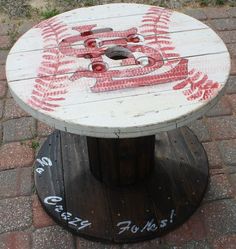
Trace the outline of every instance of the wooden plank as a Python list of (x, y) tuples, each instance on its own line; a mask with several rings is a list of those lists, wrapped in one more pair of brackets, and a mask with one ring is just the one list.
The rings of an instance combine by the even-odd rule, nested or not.
[(119, 182), (119, 162), (117, 153), (115, 153), (118, 149), (118, 144), (115, 139), (107, 139), (109, 140), (102, 139), (98, 139), (98, 146), (100, 159), (99, 161), (100, 165), (99, 165), (101, 173), (101, 177), (103, 182), (108, 185), (117, 185)]
[[(92, 93), (90, 87), (90, 79), (82, 79), (76, 84), (67, 80), (64, 81), (65, 89), (68, 89), (67, 98), (66, 102), (64, 102), (65, 106), (69, 104), (72, 105), (84, 103), (89, 103), (95, 101), (103, 101), (107, 99), (121, 100), (121, 98), (138, 95), (152, 94), (165, 94), (165, 91), (168, 95), (168, 91), (173, 91), (173, 87), (181, 81), (174, 81), (169, 83), (133, 88), (131, 92), (130, 89), (124, 90), (122, 92), (118, 91), (113, 91), (98, 93)], [(203, 72), (207, 74), (209, 78), (214, 79), (220, 84), (224, 85), (228, 75), (229, 62), (227, 57), (225, 57), (225, 54), (219, 54), (217, 55), (209, 55), (190, 58), (189, 61), (191, 68), (196, 68), (196, 72), (197, 71)], [(24, 80), (15, 82), (9, 82), (11, 90), (15, 92), (26, 102), (29, 97), (30, 93), (32, 92), (33, 88), (36, 83), (33, 79)], [(190, 88), (192, 84), (187, 84), (184, 88), (179, 90), (186, 90)], [(60, 82), (53, 85), (60, 87)], [(46, 89), (50, 90), (50, 87), (45, 86)], [(223, 62), (219, 65), (218, 61)], [(37, 78), (38, 81), (41, 78)]]
[[(109, 24), (112, 24), (117, 31), (121, 27), (128, 28), (130, 25), (130, 19), (132, 18), (132, 23), (139, 23), (142, 18), (150, 7), (146, 5), (128, 4), (119, 4), (119, 6), (114, 4), (112, 5), (104, 5), (101, 7), (96, 6), (96, 15), (94, 16), (95, 7), (86, 8), (82, 8), (63, 13), (57, 16), (57, 19), (70, 28), (80, 23), (82, 26), (84, 23), (89, 24), (93, 24), (94, 22), (102, 26), (107, 25), (106, 21), (109, 20)], [(196, 29), (203, 29), (208, 28), (205, 24), (179, 12), (172, 12), (172, 24), (168, 32), (179, 32), (191, 30)], [(22, 46), (21, 42), (16, 43), (12, 51), (11, 52), (27, 51), (29, 50), (42, 49), (42, 47), (38, 45), (39, 40), (35, 32), (40, 32), (40, 28), (35, 27), (22, 36), (20, 41), (25, 40), (29, 41), (30, 46)], [(131, 13), (129, 8), (133, 8)], [(112, 9), (112, 11), (109, 10)]]
[(149, 176), (153, 169), (154, 165), (154, 160), (155, 142), (155, 135), (151, 136), (142, 137), (138, 139), (136, 139), (136, 143), (137, 143), (135, 151), (137, 160), (136, 161), (136, 174), (137, 179), (141, 179), (143, 180)]
[[(168, 134), (169, 139), (171, 146), (171, 147), (176, 156), (176, 160), (178, 163), (179, 170), (176, 170), (182, 175), (179, 175), (175, 178), (181, 179), (187, 183), (182, 187), (180, 195), (182, 198), (186, 198), (187, 199), (190, 206), (196, 206), (195, 199), (199, 200), (199, 196), (196, 197), (195, 193), (196, 187), (196, 183), (195, 178), (200, 176), (198, 175), (200, 174), (193, 174), (195, 168), (199, 168), (202, 166), (199, 163), (193, 156), (183, 137), (183, 134), (180, 129), (175, 129), (177, 130), (169, 131)], [(202, 154), (201, 155), (202, 158), (204, 156), (204, 162), (202, 165), (206, 165), (207, 163), (206, 157)], [(204, 174), (201, 178), (202, 181), (205, 182)], [(194, 147), (199, 146), (201, 151), (201, 145), (200, 147), (198, 143)], [(202, 173), (201, 171), (200, 169), (200, 173)], [(186, 201), (184, 202), (184, 206)], [(186, 130), (187, 128), (183, 129)], [(185, 166), (188, 165), (188, 167)], [(198, 149), (197, 147), (196, 150)]]
[[(91, 92), (91, 88), (95, 81), (94, 79), (86, 78), (82, 78), (75, 82), (69, 80), (69, 77), (73, 75), (69, 73), (66, 75), (60, 75), (57, 77), (67, 77), (63, 83), (64, 88), (68, 90), (67, 97), (71, 104), (79, 103), (83, 103), (94, 101), (120, 98), (128, 96), (137, 95), (143, 95), (153, 93), (161, 93), (162, 91), (166, 91), (173, 90), (173, 86), (177, 85), (179, 81), (173, 81), (169, 83), (153, 85), (133, 88), (131, 92), (130, 89), (124, 90), (122, 92), (118, 91), (113, 91), (98, 93), (95, 94)], [(209, 79), (213, 79), (219, 83), (224, 85), (227, 80), (229, 67), (230, 67), (230, 62), (227, 54), (223, 53), (223, 54), (206, 55), (202, 56), (192, 57), (187, 60), (189, 60), (190, 68), (195, 68), (196, 72), (198, 71), (207, 74)], [(17, 93), (21, 98), (26, 101), (29, 96), (32, 92), (38, 80), (40, 80), (40, 77), (37, 78), (21, 80), (14, 82), (9, 81), (9, 85), (11, 89)], [(60, 88), (61, 82), (56, 82), (51, 84), (52, 86)], [(187, 84), (183, 89), (186, 90), (190, 88), (191, 84)], [(50, 90), (50, 86), (43, 86), (47, 89)], [(218, 61), (223, 62), (219, 65)]]
[(60, 150), (61, 152), (60, 131), (56, 131), (48, 138), (40, 150), (38, 154), (34, 165), (34, 169), (35, 185), (42, 205), (46, 207), (46, 211), (58, 222), (66, 227), (67, 221), (61, 217), (62, 210), (65, 210), (66, 205), (65, 198), (66, 198), (65, 193), (63, 181), (63, 171), (61, 166), (62, 164)]
[[(182, 56), (174, 56), (169, 59), (168, 58), (164, 59), (167, 61), (176, 58), (187, 58), (197, 56), (219, 53), (227, 53), (227, 48), (215, 33), (209, 29), (204, 30), (196, 30), (185, 32), (180, 32), (171, 34), (170, 37), (173, 42), (175, 48), (175, 52)], [(39, 67), (38, 62), (41, 60), (42, 52), (41, 50), (32, 51), (26, 52), (25, 51), (14, 54), (10, 53), (7, 60), (7, 75), (12, 76), (7, 80), (12, 81), (37, 77), (37, 70), (28, 70), (29, 66), (35, 61), (36, 65), (33, 65), (33, 68), (38, 69)], [(78, 68), (78, 63), (80, 63), (80, 66), (88, 70), (90, 64), (90, 60), (86, 60), (76, 61), (76, 57), (70, 57), (69, 60), (74, 62), (62, 67), (68, 70), (65, 72), (69, 74), (75, 72)], [(108, 58), (104, 56), (104, 61), (108, 63), (110, 70), (117, 70), (117, 67), (123, 67), (121, 65), (122, 61), (115, 61)], [(46, 72), (41, 74), (43, 76), (54, 75)], [(148, 45), (148, 42), (139, 43), (141, 46)], [(58, 55), (60, 52), (57, 47)], [(202, 61), (204, 61), (204, 57), (202, 57)], [(142, 55), (138, 55), (141, 57)]]
[[(205, 150), (202, 144), (198, 145), (198, 147), (196, 147), (196, 144), (198, 144), (198, 139), (196, 135), (195, 136), (191, 135), (192, 131), (188, 128), (186, 127), (182, 127), (181, 126), (180, 131), (183, 137), (187, 147), (191, 153), (193, 159), (196, 165), (197, 163), (198, 165), (198, 170), (200, 170), (203, 174), (207, 175), (208, 173), (204, 167), (201, 165), (205, 165), (203, 164), (206, 163), (205, 158), (207, 155)], [(200, 182), (196, 180), (196, 182), (197, 182), (199, 183)]]
[(86, 137), (76, 136), (72, 134), (62, 133), (61, 137), (62, 149), (62, 155), (64, 174), (64, 178), (66, 201), (67, 212), (73, 216), (73, 220), (67, 224), (69, 228), (74, 229), (76, 223), (78, 226), (76, 231), (84, 236), (91, 236), (94, 238), (101, 238), (109, 240), (112, 238), (111, 222), (109, 213), (110, 213), (106, 197), (106, 194), (100, 183), (93, 177), (89, 170), (89, 166)]
[[(134, 137), (149, 135), (162, 131), (174, 129), (188, 123), (203, 115), (204, 113), (217, 103), (218, 100), (222, 95), (224, 91), (221, 91), (211, 102), (205, 103), (193, 103), (183, 106), (175, 105), (174, 109), (176, 114), (180, 114), (174, 120), (173, 113), (170, 108), (169, 112), (169, 116), (166, 116), (166, 121), (161, 123), (160, 118), (156, 119), (151, 114), (149, 120), (146, 119), (146, 122), (153, 120), (153, 125), (147, 125), (141, 129), (137, 124), (138, 116), (136, 120), (136, 126), (132, 126), (132, 125), (121, 128), (119, 127), (103, 127), (103, 126), (97, 127), (80, 125), (75, 119), (70, 119), (68, 123), (58, 117), (60, 116), (49, 116), (30, 108), (30, 106), (25, 104), (19, 100), (17, 101), (23, 109), (33, 114), (33, 116), (42, 121), (47, 123), (55, 128), (73, 133), (79, 133), (85, 135), (89, 134), (94, 137)], [(99, 119), (104, 126), (104, 120), (102, 117), (95, 121), (98, 123)], [(62, 112), (65, 119), (68, 112)], [(170, 94), (169, 99), (175, 99)], [(163, 118), (166, 113), (167, 111), (163, 112)], [(14, 96), (14, 92), (12, 92), (15, 99), (18, 96)], [(77, 107), (77, 109), (75, 113), (79, 112)], [(155, 123), (157, 119), (159, 122)], [(166, 101), (162, 102), (166, 104)], [(96, 108), (96, 106), (93, 107)], [(170, 118), (170, 120), (167, 119)]]
[[(168, 213), (173, 215), (166, 219), (166, 226), (163, 226), (163, 232), (180, 223), (190, 214), (194, 212), (194, 211), (201, 201), (207, 185), (208, 179), (208, 164), (207, 157), (201, 145), (194, 134), (186, 127), (183, 128), (174, 130), (169, 132), (161, 133), (156, 136), (156, 167), (150, 179), (147, 183), (149, 192), (155, 203), (156, 213), (156, 217), (168, 217)], [(188, 147), (189, 143), (192, 146)]]
[(134, 184), (143, 180), (149, 175), (153, 167), (154, 163), (154, 146), (155, 136), (151, 136), (147, 137), (136, 138), (120, 139), (111, 139), (88, 138), (88, 151), (89, 155), (90, 167), (91, 171), (95, 177), (106, 185), (111, 187), (124, 186)]
[(156, 236), (157, 225), (157, 221), (155, 215), (153, 207), (153, 203), (148, 194), (145, 185), (135, 185), (135, 187), (131, 187), (111, 189), (108, 190), (110, 207), (114, 230), (114, 241), (120, 243), (126, 241), (132, 242), (139, 241), (146, 239), (152, 238)]
[(102, 179), (101, 172), (99, 167), (96, 167), (98, 163), (100, 164), (99, 146), (99, 138), (87, 137), (87, 141), (88, 151), (89, 162), (90, 170), (97, 179)]
[[(182, 190), (181, 184), (182, 180), (182, 173), (179, 167), (179, 161), (174, 151), (173, 152), (173, 147), (169, 139), (168, 132), (163, 132), (156, 135), (156, 144), (155, 163), (156, 161), (155, 169), (150, 179), (147, 184), (150, 193), (155, 203), (156, 212), (159, 219), (166, 219), (170, 223), (162, 228), (165, 232), (166, 227), (173, 226), (169, 219), (172, 210), (174, 209), (175, 219), (177, 214), (179, 218), (179, 207), (185, 205), (184, 201), (186, 197), (185, 193)], [(160, 198), (162, 205), (159, 205), (159, 198)]]

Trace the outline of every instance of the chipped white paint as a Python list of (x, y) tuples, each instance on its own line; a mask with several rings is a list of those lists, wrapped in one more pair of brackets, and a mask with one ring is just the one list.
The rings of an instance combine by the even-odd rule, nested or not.
[[(230, 69), (230, 58), (226, 46), (216, 33), (204, 24), (186, 15), (176, 12), (171, 12), (145, 5), (131, 4), (110, 4), (100, 6), (77, 9), (62, 14), (33, 28), (20, 38), (10, 51), (7, 61), (6, 70), (9, 86), (13, 96), (21, 107), (36, 118), (56, 128), (78, 134), (100, 137), (138, 137), (172, 129), (186, 124), (202, 115), (217, 102), (223, 93)], [(106, 55), (107, 48), (113, 48), (118, 45), (132, 51), (133, 60), (113, 60)], [(94, 57), (93, 61), (87, 57), (84, 49), (89, 39), (95, 37), (95, 47), (89, 47)], [(101, 77), (95, 72), (93, 66), (96, 61), (101, 61), (106, 68)], [(162, 82), (162, 75), (176, 67), (176, 73), (169, 73), (170, 80), (166, 79)], [(158, 66), (155, 70), (151, 69), (150, 57), (157, 56), (155, 60)], [(104, 35), (106, 28), (112, 28), (114, 32), (119, 31), (124, 33), (111, 33)], [(139, 36), (138, 42), (129, 38), (132, 33)], [(187, 78), (192, 79), (192, 83), (183, 83)], [(100, 51), (102, 55), (97, 55), (95, 51)], [(99, 76), (104, 85), (99, 84)], [(98, 25), (91, 28), (85, 25)], [(179, 62), (185, 64), (178, 68)], [(109, 71), (116, 72), (112, 76)], [(124, 84), (119, 83), (125, 78)], [(81, 39), (81, 35), (88, 38)], [(186, 58), (186, 62), (180, 58)]]

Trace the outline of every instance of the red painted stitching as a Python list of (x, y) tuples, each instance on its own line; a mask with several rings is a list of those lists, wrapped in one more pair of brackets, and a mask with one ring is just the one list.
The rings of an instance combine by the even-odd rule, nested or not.
[[(151, 72), (154, 72), (164, 65), (163, 57), (179, 57), (179, 55), (175, 53), (166, 53), (175, 48), (168, 46), (162, 48), (158, 42), (159, 39), (165, 44), (170, 44), (168, 40), (171, 39), (166, 35), (168, 29), (167, 25), (160, 25), (158, 21), (167, 20), (171, 14), (167, 11), (160, 8), (158, 16), (152, 7), (149, 12), (150, 16), (144, 20), (145, 24), (141, 25), (141, 34), (150, 33), (150, 32), (154, 33), (149, 40), (149, 44), (155, 42), (156, 48), (140, 44), (140, 38), (138, 38), (138, 30), (134, 27), (124, 31), (119, 31), (105, 30), (102, 32), (94, 32), (91, 30), (97, 26), (95, 25), (78, 26), (71, 29), (83, 32), (78, 35), (73, 35), (63, 39), (59, 46), (61, 53), (68, 56), (73, 56), (79, 58), (86, 58), (91, 60), (92, 66), (92, 70), (85, 68), (78, 68), (74, 74), (70, 78), (70, 80), (74, 81), (83, 77), (96, 78), (96, 84), (90, 89), (94, 92), (99, 92), (116, 90), (120, 89), (158, 84), (184, 79), (187, 75), (187, 65), (186, 60), (180, 59), (166, 63), (166, 73), (150, 75)], [(127, 49), (131, 52), (139, 52), (145, 55), (142, 63), (134, 58), (128, 60), (122, 61), (122, 65), (141, 65), (134, 68), (121, 69), (107, 69), (102, 57), (104, 54), (106, 48), (102, 47), (102, 45), (113, 45), (117, 44)], [(76, 42), (83, 42), (84, 46), (83, 48), (77, 48), (71, 45)], [(157, 38), (155, 32), (158, 28), (158, 34), (162, 34), (160, 38)], [(97, 39), (106, 39), (98, 43), (97, 44)], [(136, 41), (137, 45), (131, 43)]]
[[(167, 59), (167, 55), (164, 51), (173, 50), (175, 49), (175, 47), (171, 45), (170, 38), (168, 34), (168, 33), (170, 18), (172, 11), (157, 7), (151, 7), (147, 13), (144, 17), (142, 22), (145, 22), (145, 24), (141, 26), (141, 33), (148, 35), (148, 36), (144, 39), (148, 41), (147, 43), (160, 50), (164, 59)], [(175, 57), (181, 57), (177, 53), (176, 56), (170, 56), (174, 54), (172, 52), (168, 58)], [(145, 29), (148, 25), (149, 29)], [(162, 22), (162, 25), (160, 25), (160, 22)], [(160, 34), (166, 34), (164, 35), (158, 35)], [(152, 34), (149, 33), (151, 32)]]
[(63, 68), (66, 66), (74, 62), (75, 61), (69, 60), (63, 60), (66, 56), (61, 54), (58, 47), (57, 47), (61, 40), (65, 35), (67, 36), (69, 35), (64, 33), (68, 30), (67, 26), (60, 21), (57, 21), (57, 18), (51, 18), (53, 19), (46, 20), (35, 26), (37, 28), (41, 29), (43, 39), (44, 47), (43, 54), (42, 56), (43, 60), (37, 74), (38, 79), (35, 79), (35, 83), (31, 98), (27, 101), (31, 106), (47, 111), (53, 111), (55, 108), (60, 106), (58, 102), (65, 100), (64, 96), (67, 92), (67, 84), (63, 83), (64, 81), (68, 79), (68, 76), (60, 75), (70, 72), (69, 68)]
[[(204, 100), (210, 98), (220, 86), (219, 83), (209, 80), (207, 76), (193, 69), (188, 71), (188, 60), (182, 59), (178, 53), (174, 52), (175, 48), (172, 43), (170, 35), (168, 31), (172, 11), (156, 7), (151, 7), (143, 18), (139, 33), (144, 34), (144, 38), (147, 44), (152, 46), (150, 47), (142, 45), (129, 45), (130, 41), (128, 37), (137, 35), (138, 31), (136, 27), (123, 31), (104, 30), (98, 34), (92, 32), (92, 30), (97, 24), (72, 27), (81, 34), (72, 36), (66, 33), (68, 30), (67, 26), (55, 18), (42, 22), (34, 27), (41, 29), (44, 43), (45, 43), (42, 57), (43, 59), (37, 76), (41, 78), (36, 79), (31, 99), (27, 102), (33, 106), (47, 111), (51, 111), (60, 106), (58, 102), (64, 100), (64, 96), (67, 92), (68, 83), (62, 83), (68, 79), (73, 81), (82, 77), (96, 78), (96, 84), (90, 89), (94, 92), (110, 91), (133, 87), (145, 86), (170, 82), (175, 81), (181, 81), (173, 87), (174, 91), (183, 89), (183, 93), (189, 101), (197, 99)], [(128, 48), (132, 52), (141, 52), (150, 57), (149, 66), (140, 67), (135, 69), (132, 68), (121, 71), (117, 70), (99, 71), (104, 69), (104, 65), (102, 57), (105, 49), (97, 47), (96, 38), (117, 38), (98, 42), (99, 46), (115, 44)], [(91, 63), (97, 64), (97, 71), (91, 71), (87, 69), (80, 68), (69, 78), (63, 74), (67, 73), (71, 70), (64, 67), (74, 62), (73, 60), (64, 59), (68, 56), (73, 56), (77, 58), (90, 58)], [(72, 43), (80, 41), (84, 42), (89, 39), (92, 40), (92, 44), (79, 49), (71, 46)], [(150, 75), (144, 75), (153, 72), (164, 65), (170, 67), (166, 73)], [(133, 57), (122, 61), (122, 65), (133, 65), (138, 63)], [(190, 89), (184, 90), (189, 85)], [(154, 59), (153, 63), (151, 57)]]
[[(166, 10), (156, 7), (152, 7), (146, 15), (142, 21), (146, 23), (141, 27), (146, 28), (146, 27), (150, 28), (142, 31), (145, 33), (154, 32), (153, 36), (150, 36), (144, 39), (148, 40), (148, 44), (155, 46), (161, 47), (160, 49), (162, 53), (163, 58), (166, 59), (176, 58), (177, 60), (181, 56), (177, 53), (171, 53), (176, 48), (170, 45), (173, 43), (170, 41), (170, 37), (168, 34), (168, 30), (169, 26), (168, 25), (170, 21), (171, 11)], [(186, 96), (189, 101), (196, 100), (196, 99), (201, 100), (206, 100), (212, 97), (220, 87), (219, 83), (208, 80), (208, 76), (200, 72), (196, 72), (192, 75), (195, 70), (193, 69), (189, 71), (187, 79), (184, 80), (173, 87), (174, 90), (178, 90), (183, 89), (183, 94)], [(188, 85), (190, 86), (190, 90), (184, 90)], [(165, 34), (165, 36), (161, 36), (157, 34)], [(167, 64), (173, 64), (170, 60)], [(200, 75), (202, 77), (199, 81)], [(161, 22), (164, 25), (160, 25)]]

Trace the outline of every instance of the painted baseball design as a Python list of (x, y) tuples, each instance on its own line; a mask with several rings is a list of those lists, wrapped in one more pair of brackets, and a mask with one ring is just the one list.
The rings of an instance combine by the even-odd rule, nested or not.
[[(7, 65), (7, 74), (10, 87), (13, 93), (19, 97), (21, 106), (34, 115), (36, 110), (40, 115), (41, 119), (63, 130), (67, 129), (80, 134), (102, 133), (102, 136), (112, 137), (126, 129), (125, 137), (134, 136), (141, 130), (137, 127), (144, 127), (149, 130), (162, 129), (166, 125), (173, 128), (180, 122), (194, 119), (202, 115), (207, 108), (214, 104), (212, 100), (216, 101), (223, 89), (229, 73), (230, 64), (228, 51), (221, 39), (208, 27), (199, 21), (180, 13), (159, 7), (134, 4), (111, 4), (73, 10), (44, 21), (34, 27), (18, 41), (11, 51)], [(111, 129), (111, 134), (107, 129)]]
[[(83, 77), (97, 79), (95, 84), (91, 89), (92, 93), (118, 90), (127, 88), (131, 88), (168, 83), (183, 80), (172, 88), (176, 90), (183, 89), (189, 84), (192, 88), (182, 91), (189, 101), (197, 99), (201, 100), (205, 100), (211, 97), (215, 90), (219, 88), (220, 84), (209, 79), (208, 76), (194, 69), (188, 69), (188, 59), (181, 58), (179, 54), (175, 52), (175, 48), (172, 44), (171, 39), (168, 33), (168, 26), (172, 11), (156, 7), (151, 7), (143, 17), (141, 26), (137, 28), (135, 27), (125, 30), (114, 31), (110, 28), (105, 28), (99, 29), (96, 24), (71, 27), (72, 29), (78, 31), (78, 35), (69, 36), (60, 36), (60, 34), (67, 30), (66, 26), (53, 20), (35, 26), (43, 28), (43, 35), (46, 43), (52, 39), (57, 40), (58, 48), (50, 49), (46, 49), (42, 66), (39, 71), (39, 76), (48, 72), (55, 75), (69, 72), (68, 68), (60, 71), (59, 66), (72, 63), (71, 57), (79, 59), (87, 59), (90, 63), (90, 67), (80, 67), (76, 71), (68, 80), (75, 81)], [(60, 104), (52, 104), (49, 102), (64, 100), (64, 97), (54, 97), (56, 96), (66, 94), (67, 91), (65, 85), (49, 93), (44, 94), (41, 87), (55, 87), (53, 83), (67, 79), (67, 76), (60, 77), (56, 76), (37, 80), (29, 103), (34, 106), (48, 111), (52, 111)], [(117, 69), (109, 69), (109, 64), (105, 63), (103, 57), (106, 56), (113, 58), (119, 57), (121, 67)], [(83, 43), (82, 48), (76, 48), (72, 46), (79, 42)], [(54, 53), (56, 58), (55, 63), (50, 62), (54, 59), (53, 55), (47, 55), (47, 53)], [(161, 74), (159, 69), (164, 67), (165, 72)], [(67, 57), (67, 61), (60, 61), (60, 59)], [(153, 35), (147, 35), (152, 31)]]

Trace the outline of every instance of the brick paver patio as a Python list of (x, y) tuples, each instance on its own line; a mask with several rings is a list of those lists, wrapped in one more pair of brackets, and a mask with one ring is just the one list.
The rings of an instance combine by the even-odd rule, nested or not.
[[(161, 238), (138, 244), (119, 245), (103, 244), (89, 241), (72, 235), (61, 228), (50, 219), (43, 210), (35, 193), (32, 174), (32, 166), (37, 145), (42, 143), (44, 139), (52, 130), (44, 124), (35, 120), (17, 106), (7, 88), (5, 72), (5, 63), (8, 51), (11, 46), (6, 24), (0, 24), (0, 146), (0, 249), (112, 249), (142, 249), (236, 249), (236, 8), (224, 8), (186, 9), (186, 13), (206, 23), (220, 35), (225, 42), (230, 52), (232, 59), (232, 68), (227, 91), (225, 95), (217, 105), (200, 120), (193, 122), (190, 127), (203, 143), (209, 158), (211, 176), (208, 190), (202, 203), (197, 211), (183, 226)], [(25, 22), (20, 30), (25, 31), (32, 26), (32, 22)]]

